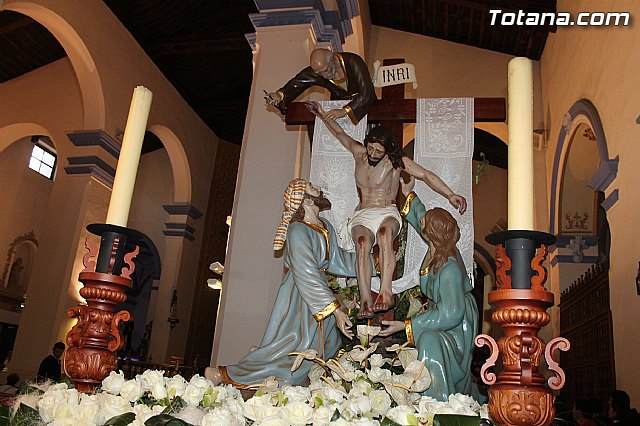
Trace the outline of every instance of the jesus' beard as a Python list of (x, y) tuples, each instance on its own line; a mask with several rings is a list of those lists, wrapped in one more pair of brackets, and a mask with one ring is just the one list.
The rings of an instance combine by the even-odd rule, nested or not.
[(385, 158), (386, 154), (379, 159), (375, 159), (368, 155), (367, 154), (368, 164), (373, 167), (377, 166), (384, 158)]

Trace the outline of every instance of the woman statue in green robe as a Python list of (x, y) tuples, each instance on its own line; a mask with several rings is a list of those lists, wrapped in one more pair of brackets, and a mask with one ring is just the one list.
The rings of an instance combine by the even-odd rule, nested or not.
[[(472, 381), (471, 368), (474, 340), (477, 330), (478, 309), (472, 293), (472, 287), (456, 244), (460, 237), (460, 232), (457, 222), (450, 213), (440, 207), (426, 211), (425, 206), (414, 192), (410, 192), (402, 212), (404, 217), (428, 243), (429, 249), (421, 265), (420, 276), (420, 285), (422, 293), (428, 298), (428, 310), (404, 321), (381, 321), (388, 327), (381, 332), (380, 336), (387, 336), (402, 330), (406, 331), (408, 341), (418, 349), (418, 360), (424, 362), (432, 377), (431, 386), (422, 394), (446, 402), (450, 394), (459, 393), (472, 394)], [(406, 191), (405, 184), (402, 191)]]

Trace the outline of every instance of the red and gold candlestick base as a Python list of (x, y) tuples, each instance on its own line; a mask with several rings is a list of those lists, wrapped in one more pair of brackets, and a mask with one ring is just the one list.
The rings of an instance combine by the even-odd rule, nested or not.
[[(518, 425), (545, 426), (551, 424), (555, 415), (553, 390), (558, 390), (564, 385), (565, 379), (564, 373), (552, 356), (556, 349), (569, 350), (569, 341), (559, 336), (546, 344), (538, 335), (539, 330), (550, 322), (550, 315), (545, 311), (554, 304), (554, 295), (543, 288), (548, 273), (542, 265), (547, 253), (546, 246), (556, 241), (552, 235), (534, 231), (507, 231), (487, 237), (487, 241), (496, 245), (497, 289), (489, 293), (489, 302), (495, 309), (492, 315), (492, 321), (503, 328), (504, 334), (497, 342), (490, 336), (482, 334), (476, 337), (476, 346), (488, 345), (491, 350), (490, 356), (480, 371), (484, 382), (489, 385), (489, 414), (500, 425)], [(544, 377), (538, 371), (543, 357), (553, 373), (546, 386)], [(488, 371), (496, 362), (502, 354), (502, 371), (496, 375)], [(536, 256), (536, 247), (540, 247)]]
[(67, 315), (72, 318), (76, 318), (77, 322), (67, 335), (66, 342), (69, 347), (65, 355), (63, 364), (65, 373), (74, 383), (77, 390), (83, 392), (90, 392), (95, 390), (117, 365), (117, 352), (124, 344), (118, 327), (123, 322), (129, 321), (131, 317), (128, 311), (124, 310), (115, 313), (116, 306), (127, 300), (125, 292), (132, 286), (131, 273), (136, 269), (132, 259), (138, 254), (138, 246), (133, 252), (126, 254), (124, 249), (127, 239), (138, 240), (143, 235), (137, 231), (113, 225), (96, 224), (86, 227), (92, 232), (102, 237), (100, 249), (90, 243), (88, 237), (84, 244), (88, 251), (83, 258), (84, 269), (79, 275), (79, 281), (83, 283), (83, 288), (78, 292), (87, 301), (87, 305), (78, 305), (68, 310)]

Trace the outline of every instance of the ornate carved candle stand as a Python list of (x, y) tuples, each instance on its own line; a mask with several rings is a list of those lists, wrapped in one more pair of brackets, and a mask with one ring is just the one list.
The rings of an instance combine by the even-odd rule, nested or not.
[[(91, 392), (100, 385), (103, 379), (116, 369), (117, 361), (116, 353), (124, 344), (118, 327), (121, 322), (129, 321), (131, 317), (128, 311), (124, 310), (114, 313), (116, 306), (127, 299), (125, 291), (132, 286), (131, 274), (134, 270), (133, 258), (138, 254), (138, 247), (131, 253), (125, 254), (125, 247), (127, 239), (134, 241), (139, 240), (142, 234), (137, 231), (118, 226), (106, 224), (93, 224), (86, 227), (89, 231), (102, 237), (99, 250), (86, 239), (85, 246), (88, 251), (83, 258), (84, 269), (78, 276), (84, 287), (79, 291), (81, 296), (87, 300), (87, 305), (78, 305), (68, 310), (67, 316), (77, 318), (77, 322), (67, 335), (66, 342), (69, 347), (64, 358), (64, 371), (73, 381), (77, 390), (83, 392)], [(97, 257), (97, 261), (91, 260)]]
[[(553, 390), (558, 390), (564, 385), (565, 379), (564, 373), (552, 356), (556, 349), (567, 351), (570, 345), (567, 339), (558, 336), (547, 344), (537, 335), (540, 329), (550, 322), (550, 315), (545, 311), (554, 304), (554, 295), (543, 287), (547, 277), (547, 270), (541, 265), (547, 254), (547, 246), (555, 242), (555, 236), (543, 232), (514, 230), (491, 234), (485, 239), (490, 243), (496, 245), (497, 289), (488, 294), (489, 303), (494, 306), (493, 321), (502, 327), (504, 334), (497, 342), (490, 336), (482, 334), (476, 337), (476, 346), (488, 345), (491, 349), (490, 357), (480, 370), (483, 381), (489, 385), (489, 414), (499, 425), (519, 425), (546, 426), (552, 422), (555, 414)], [(544, 378), (538, 370), (543, 355), (553, 376), (549, 379), (547, 388)], [(501, 353), (503, 368), (499, 375), (486, 371), (493, 366)]]

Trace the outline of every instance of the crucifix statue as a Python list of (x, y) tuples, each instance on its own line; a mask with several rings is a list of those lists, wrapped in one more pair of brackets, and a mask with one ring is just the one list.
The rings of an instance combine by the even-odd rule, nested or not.
[[(311, 83), (309, 79), (299, 77), (306, 72), (314, 72), (314, 55), (318, 54), (316, 49), (311, 57), (311, 66), (301, 72), (272, 96), (282, 101), (278, 105), (281, 111), (286, 113), (286, 124), (300, 124), (313, 125), (314, 113), (323, 119), (328, 128), (353, 155), (356, 160), (355, 178), (360, 200), (357, 215), (367, 207), (385, 208), (394, 204), (403, 205), (395, 202), (398, 185), (399, 170), (394, 170), (396, 165), (388, 167), (388, 173), (380, 172), (387, 165), (376, 163), (384, 158), (391, 164), (385, 153), (392, 157), (393, 146), (383, 147), (382, 140), (389, 139), (394, 141), (400, 154), (398, 160), (402, 169), (424, 181), (435, 191), (446, 198), (462, 214), (466, 208), (466, 202), (464, 198), (456, 194), (437, 176), (402, 155), (402, 138), (403, 123), (416, 122), (416, 99), (404, 99), (404, 84), (382, 88), (382, 99), (373, 101), (368, 113), (368, 122), (381, 123), (378, 128), (370, 131), (365, 140), (366, 148), (346, 135), (334, 120), (345, 115), (343, 111), (351, 111), (352, 100), (342, 111), (336, 108), (326, 112), (318, 111), (317, 104), (308, 110), (303, 102), (293, 102), (291, 86), (295, 81), (305, 82), (306, 86), (317, 85), (329, 88), (333, 100), (340, 97), (331, 88), (336, 84), (333, 78), (350, 80), (347, 75), (350, 69), (342, 67), (344, 71), (340, 73), (339, 53), (329, 57), (325, 65), (319, 68), (315, 79), (326, 84)], [(380, 264), (382, 282), (380, 295), (376, 300), (370, 293), (370, 274), (363, 270), (358, 276), (361, 298), (360, 318), (371, 318), (374, 312), (383, 312), (392, 308), (394, 304), (391, 289), (391, 280), (395, 265), (394, 241), (402, 223), (396, 207), (392, 206), (397, 215), (382, 216), (383, 221), (372, 228), (357, 226), (347, 228), (353, 238), (354, 248), (368, 253), (376, 242), (379, 246)], [(480, 98), (474, 101), (475, 121), (505, 121), (505, 104), (503, 99)], [(394, 65), (404, 63), (404, 59), (386, 59), (382, 65)], [(393, 174), (395, 182), (369, 182), (377, 176), (389, 180)], [(376, 192), (382, 185), (387, 193), (379, 201)], [(368, 111), (359, 110), (358, 121)], [(294, 93), (297, 97), (304, 89), (295, 84), (299, 91)], [(382, 152), (366, 152), (380, 147)], [(365, 264), (369, 260), (368, 256), (361, 256)], [(358, 157), (363, 158), (363, 164), (359, 167)], [(363, 269), (370, 269), (372, 265), (364, 265)], [(368, 145), (372, 137), (377, 140)], [(356, 93), (353, 99), (357, 98), (361, 93)], [(369, 87), (360, 81), (360, 86)], [(352, 99), (346, 94), (342, 98)], [(378, 206), (382, 200), (385, 206)], [(332, 71), (330, 75), (325, 75), (328, 71)], [(332, 68), (332, 61), (336, 62)]]

